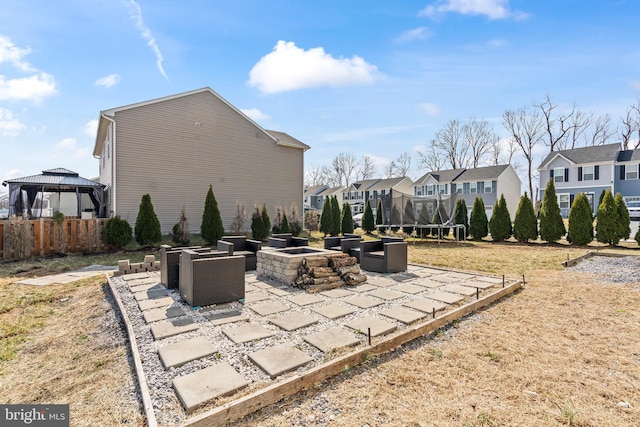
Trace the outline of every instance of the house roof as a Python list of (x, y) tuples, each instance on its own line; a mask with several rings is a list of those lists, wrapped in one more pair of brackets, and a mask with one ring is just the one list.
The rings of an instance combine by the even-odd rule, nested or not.
[(62, 168), (57, 168), (43, 171), (42, 174), (12, 179), (3, 181), (2, 185), (13, 184), (40, 185), (47, 187), (103, 187), (105, 185), (85, 178), (80, 177), (78, 173)]
[(367, 188), (366, 190), (372, 191), (377, 190), (384, 190), (392, 188), (399, 183), (408, 177), (400, 177), (396, 178), (380, 179), (375, 183)]
[(616, 160), (617, 162), (621, 162), (640, 161), (640, 149), (635, 149), (637, 150), (624, 150), (619, 152), (617, 157)]
[(620, 146), (619, 142), (614, 144), (610, 144), (577, 148), (566, 150), (561, 150), (552, 152), (547, 155), (540, 165), (539, 169), (546, 168), (550, 162), (554, 160), (556, 157), (561, 156), (574, 164), (579, 164), (601, 162), (613, 162), (616, 157), (616, 153), (620, 150)]
[(304, 193), (303, 193), (305, 197), (315, 195), (323, 190), (327, 188), (327, 186), (325, 185), (318, 185), (316, 186), (309, 186), (304, 189)]
[(322, 196), (332, 195), (336, 193), (338, 193), (344, 191), (344, 187), (332, 187), (324, 190), (317, 194), (317, 195)]
[(127, 105), (113, 108), (101, 111), (99, 117), (98, 130), (96, 136), (93, 153), (94, 157), (100, 157), (102, 150), (102, 146), (106, 136), (110, 121), (114, 119), (115, 113), (154, 104), (195, 94), (204, 92), (208, 92), (220, 100), (237, 113), (257, 128), (266, 134), (275, 142), (280, 145), (306, 150), (311, 147), (283, 132), (269, 131), (263, 128), (241, 111), (209, 87), (206, 87), (194, 90)]
[(421, 177), (415, 181), (415, 184), (421, 183), (425, 181), (430, 174), (437, 182), (449, 182), (455, 180), (461, 173), (466, 170), (462, 168), (457, 169), (437, 171), (432, 171), (428, 172)]
[(454, 179), (455, 182), (472, 181), (477, 181), (490, 180), (498, 178), (510, 165), (499, 165), (495, 166), (482, 167), (469, 169), (464, 170), (461, 174)]
[(381, 179), (377, 178), (374, 178), (376, 179), (373, 179), (357, 181), (352, 184), (347, 188), (350, 189), (354, 186), (354, 188), (359, 191), (364, 191), (368, 189), (375, 184)]

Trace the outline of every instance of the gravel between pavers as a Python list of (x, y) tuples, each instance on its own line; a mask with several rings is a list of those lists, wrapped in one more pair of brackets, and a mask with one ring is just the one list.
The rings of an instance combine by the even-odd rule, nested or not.
[[(319, 304), (299, 306), (289, 301), (286, 297), (280, 297), (270, 294), (271, 298), (287, 305), (288, 311), (268, 316), (261, 316), (238, 302), (224, 305), (222, 309), (209, 309), (209, 313), (239, 310), (247, 317), (252, 324), (259, 324), (273, 333), (272, 337), (240, 344), (235, 344), (222, 333), (222, 328), (232, 328), (242, 324), (237, 322), (216, 326), (210, 323), (204, 315), (205, 311), (190, 308), (180, 297), (178, 292), (174, 291), (168, 294), (174, 299), (173, 307), (181, 307), (186, 315), (173, 319), (183, 319), (189, 317), (200, 326), (197, 330), (160, 340), (154, 340), (150, 330), (150, 324), (145, 323), (143, 315), (124, 278), (120, 276), (110, 278), (122, 301), (134, 330), (156, 417), (159, 425), (174, 425), (183, 422), (188, 418), (179, 401), (172, 386), (172, 381), (175, 377), (188, 374), (224, 361), (228, 363), (243, 377), (251, 382), (247, 391), (253, 391), (261, 389), (293, 374), (302, 374), (311, 368), (331, 359), (327, 355), (303, 340), (303, 336), (338, 326), (348, 331), (344, 324), (355, 319), (367, 316), (376, 316), (396, 325), (398, 329), (407, 328), (405, 324), (379, 314), (380, 311), (402, 304), (418, 296), (408, 295), (394, 301), (386, 301), (378, 306), (367, 309), (357, 309), (354, 313), (335, 320), (328, 319), (310, 310)], [(299, 349), (312, 357), (313, 361), (295, 370), (280, 376), (273, 380), (248, 358), (248, 354), (272, 346), (286, 343)], [(216, 354), (190, 362), (180, 367), (165, 369), (159, 359), (158, 347), (198, 336), (207, 337), (217, 350)], [(293, 312), (304, 313), (318, 319), (318, 323), (295, 331), (287, 332), (269, 322), (268, 319)], [(306, 293), (306, 291), (263, 280), (263, 282), (288, 290), (292, 295)], [(329, 298), (316, 293), (325, 300), (322, 304), (332, 302), (354, 308), (337, 298)], [(249, 289), (255, 274), (249, 272), (246, 283)], [(359, 335), (361, 344), (351, 349), (366, 345), (366, 336)], [(423, 297), (439, 289), (426, 289), (419, 297)], [(155, 272), (148, 274), (160, 283), (160, 274)], [(268, 292), (261, 289), (254, 289), (258, 292)], [(497, 288), (489, 288), (490, 293)], [(376, 273), (367, 273), (370, 277)], [(466, 299), (475, 299), (475, 295)], [(383, 275), (390, 278), (394, 275)]]

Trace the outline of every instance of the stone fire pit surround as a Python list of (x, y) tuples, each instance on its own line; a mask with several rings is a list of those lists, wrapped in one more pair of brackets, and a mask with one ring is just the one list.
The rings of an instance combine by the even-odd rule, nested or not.
[(298, 267), (301, 265), (304, 258), (324, 257), (329, 254), (340, 254), (341, 252), (337, 251), (305, 246), (306, 247), (296, 247), (277, 249), (263, 249), (257, 252), (257, 273), (258, 277), (276, 280), (291, 286), (293, 281), (298, 277)]

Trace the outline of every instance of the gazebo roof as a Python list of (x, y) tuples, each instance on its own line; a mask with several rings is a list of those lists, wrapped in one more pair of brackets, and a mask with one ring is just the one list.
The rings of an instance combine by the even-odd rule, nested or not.
[(104, 187), (105, 185), (95, 181), (80, 177), (78, 173), (64, 168), (56, 168), (43, 171), (42, 174), (7, 180), (3, 181), (2, 185), (7, 187), (7, 184), (20, 184), (50, 187), (56, 191), (63, 191), (67, 189), (72, 192), (77, 187)]

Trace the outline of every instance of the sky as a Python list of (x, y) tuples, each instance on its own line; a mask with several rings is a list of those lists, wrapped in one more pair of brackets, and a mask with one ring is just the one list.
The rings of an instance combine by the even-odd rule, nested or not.
[[(97, 178), (99, 162), (92, 155), (100, 111), (208, 86), (265, 128), (283, 131), (312, 147), (305, 154), (305, 168), (326, 165), (339, 153), (352, 153), (358, 160), (367, 155), (374, 159), (380, 178), (387, 164), (406, 152), (414, 156), (411, 178), (422, 176), (414, 150), (424, 148), (448, 120), (486, 119), (500, 136), (507, 136), (501, 120), (504, 111), (543, 102), (547, 94), (562, 109), (576, 105), (582, 110), (611, 115), (615, 125), (628, 107), (640, 98), (640, 42), (636, 33), (640, 4), (637, 0), (601, 1), (585, 0), (527, 1), (522, 0), (324, 1), (89, 0), (1, 0), (0, 9), (0, 180), (39, 174), (43, 170), (63, 167), (88, 178)], [(542, 146), (537, 154), (541, 160), (546, 153)]]

